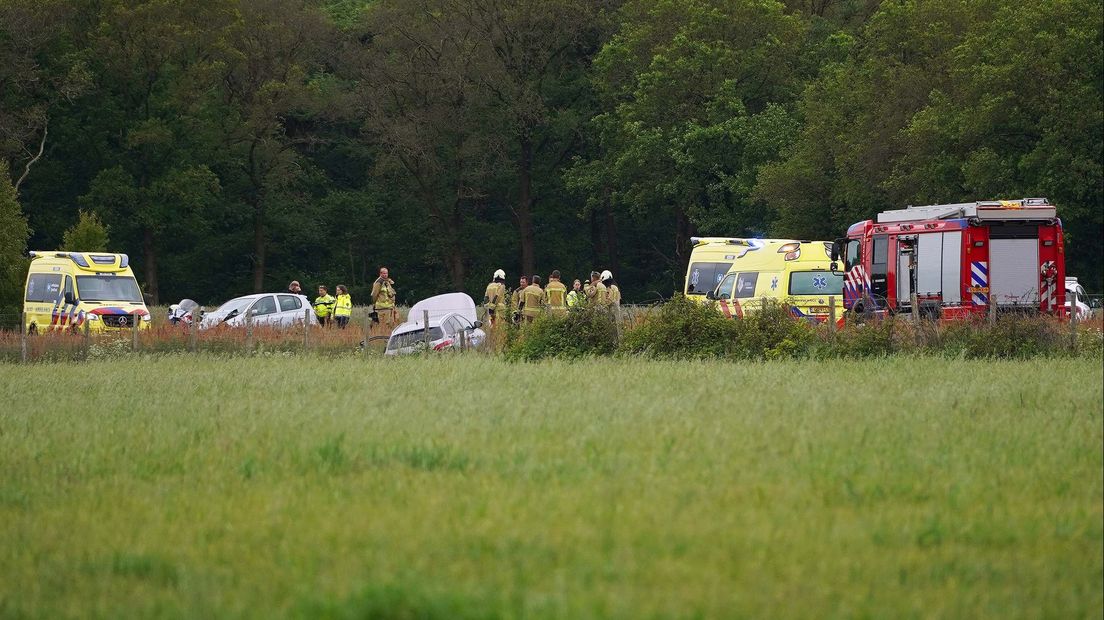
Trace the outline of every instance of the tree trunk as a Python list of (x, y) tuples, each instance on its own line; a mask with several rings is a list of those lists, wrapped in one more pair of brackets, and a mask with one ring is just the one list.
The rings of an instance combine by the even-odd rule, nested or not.
[(677, 262), (675, 274), (675, 290), (682, 290), (681, 281), (687, 269), (692, 247), (689, 238), (696, 232), (696, 228), (689, 219), (684, 209), (677, 206), (675, 210), (676, 220), (675, 257)]
[(521, 264), (522, 274), (530, 277), (536, 272), (535, 259), (535, 240), (532, 215), (532, 174), (533, 148), (531, 138), (527, 136), (521, 138), (520, 144), (519, 177), (519, 200), (517, 214), (521, 245)]
[(458, 201), (453, 203), (451, 213), (449, 217), (448, 234), (446, 238), (450, 240), (448, 254), (446, 258), (450, 281), (455, 291), (464, 291), (466, 273), (464, 248), (461, 238), (461, 234), (463, 223), (462, 205)]
[(152, 229), (148, 227), (143, 227), (143, 243), (144, 265), (146, 288), (146, 294), (149, 296), (151, 305), (160, 305), (156, 252), (154, 244), (154, 237)]
[(615, 278), (618, 277), (620, 270), (617, 239), (617, 231), (613, 208), (607, 201), (605, 208), (605, 220), (604, 231), (608, 256), (607, 268), (613, 272)]
[(254, 293), (259, 293), (264, 292), (265, 264), (266, 260), (266, 250), (263, 207), (258, 206), (254, 206), (254, 254), (253, 277), (253, 289)]
[[(602, 263), (605, 254), (604, 239), (602, 232), (601, 222), (597, 210), (591, 210), (590, 215), (590, 229), (592, 256), (590, 269), (594, 269)], [(589, 278), (589, 271), (584, 279)]]

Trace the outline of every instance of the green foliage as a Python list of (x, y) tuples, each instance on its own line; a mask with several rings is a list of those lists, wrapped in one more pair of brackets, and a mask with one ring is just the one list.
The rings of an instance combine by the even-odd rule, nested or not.
[(62, 249), (72, 251), (86, 252), (91, 251), (107, 251), (109, 243), (109, 230), (94, 212), (81, 210), (78, 213), (78, 221), (64, 232), (63, 238)]
[[(26, 258), (27, 242), (30, 232), (26, 217), (23, 215), (15, 189), (10, 184), (7, 163), (0, 158), (0, 317), (10, 317), (21, 311), (21, 300), (28, 263)], [(5, 327), (10, 321), (3, 321)]]
[(610, 355), (616, 350), (618, 339), (617, 325), (609, 309), (588, 304), (570, 310), (565, 317), (542, 315), (531, 323), (508, 327), (505, 357), (510, 360), (521, 361), (533, 361), (550, 358), (574, 359), (602, 355)]
[(768, 359), (798, 357), (806, 354), (815, 337), (813, 329), (805, 322), (794, 320), (786, 305), (769, 301), (764, 309), (748, 314), (746, 318), (733, 320), (724, 317), (714, 303), (701, 304), (679, 295), (663, 306), (659, 312), (651, 316), (640, 326), (626, 333), (621, 349), (625, 354), (640, 354), (662, 359), (703, 359), (707, 358), (748, 359)]

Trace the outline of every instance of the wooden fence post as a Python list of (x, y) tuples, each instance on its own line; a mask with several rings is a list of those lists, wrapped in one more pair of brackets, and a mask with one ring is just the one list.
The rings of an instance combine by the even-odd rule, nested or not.
[(90, 353), (91, 342), (90, 327), (90, 321), (86, 318), (83, 324), (84, 355), (85, 359), (87, 359)]
[(371, 336), (371, 331), (372, 323), (371, 314), (365, 307), (363, 334), (364, 342), (363, 344), (365, 357), (366, 359), (370, 357), (369, 344)]
[(310, 307), (304, 307), (303, 328), (303, 347), (304, 351), (309, 350), (309, 343), (310, 315)]
[(1077, 324), (1078, 320), (1077, 311), (1076, 296), (1074, 296), (1070, 303), (1070, 317), (1069, 321), (1070, 325), (1070, 342), (1071, 352), (1076, 352), (1077, 344)]
[(192, 310), (192, 317), (189, 326), (189, 348), (192, 353), (196, 353), (198, 349), (197, 344), (197, 332), (199, 323), (203, 313), (203, 306)]
[(21, 363), (27, 363), (28, 359), (27, 327), (26, 313), (22, 312), (20, 316), (20, 357)]
[(246, 337), (245, 346), (245, 352), (248, 356), (252, 353), (253, 345), (253, 322), (252, 324), (253, 313), (251, 309), (247, 309), (245, 316)]
[(835, 332), (837, 328), (836, 322), (837, 320), (835, 302), (836, 296), (828, 296), (829, 310), (828, 320), (829, 322), (829, 332)]
[(915, 324), (919, 322), (920, 314), (919, 302), (917, 293), (913, 292), (910, 296), (911, 312), (912, 318)]
[(139, 352), (139, 332), (141, 317), (135, 314), (136, 315), (131, 315), (133, 318), (131, 330), (132, 352)]
[(988, 316), (990, 326), (995, 325), (997, 316), (997, 305), (995, 297), (990, 293), (988, 300), (989, 301)]
[(429, 320), (429, 311), (424, 309), (423, 314), (423, 332), (425, 347), (427, 352), (429, 351), (430, 347)]

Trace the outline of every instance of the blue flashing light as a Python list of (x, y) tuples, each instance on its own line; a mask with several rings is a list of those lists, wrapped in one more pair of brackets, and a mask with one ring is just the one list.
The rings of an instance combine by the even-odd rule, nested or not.
[(80, 254), (75, 252), (69, 253), (69, 258), (82, 267), (86, 268), (90, 267), (84, 256)]

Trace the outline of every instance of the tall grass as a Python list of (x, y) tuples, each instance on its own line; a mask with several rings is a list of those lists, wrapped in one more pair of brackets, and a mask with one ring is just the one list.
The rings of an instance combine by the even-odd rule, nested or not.
[(622, 359), (515, 364), (479, 354), (408, 360), (170, 356), (105, 358), (82, 363), (0, 367), (0, 617), (619, 618), (1094, 617), (1103, 605), (1102, 389), (1099, 363), (1084, 359), (984, 362), (927, 358), (733, 364)]

